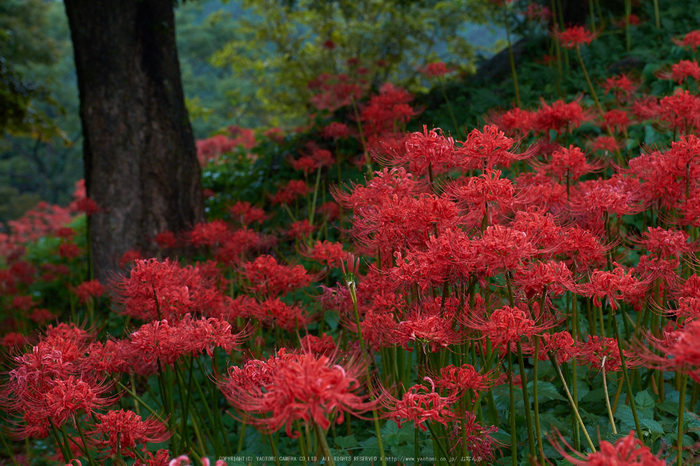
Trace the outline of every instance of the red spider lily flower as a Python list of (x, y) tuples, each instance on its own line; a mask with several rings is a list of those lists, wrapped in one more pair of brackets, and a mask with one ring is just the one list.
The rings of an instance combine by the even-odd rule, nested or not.
[(436, 387), (447, 390), (453, 397), (460, 397), (470, 393), (469, 390), (473, 391), (475, 395), (473, 401), (477, 400), (480, 392), (488, 390), (492, 386), (491, 374), (480, 374), (472, 365), (465, 364), (460, 367), (449, 365), (440, 369), (440, 375), (434, 379)]
[(463, 219), (464, 223), (470, 226), (478, 226), (488, 214), (488, 224), (492, 224), (490, 218), (509, 212), (515, 201), (515, 187), (510, 179), (501, 177), (502, 171), (487, 169), (480, 176), (464, 177), (446, 186), (444, 194), (455, 202), (468, 213)]
[(313, 106), (319, 110), (327, 110), (331, 113), (344, 106), (350, 105), (354, 101), (360, 100), (364, 94), (364, 83), (360, 82), (353, 82), (353, 78), (343, 74), (332, 76), (326, 73), (322, 73), (316, 78), (308, 83), (308, 89), (321, 91), (310, 99)]
[(395, 265), (389, 271), (389, 275), (393, 283), (397, 285), (418, 285), (422, 291), (426, 291), (431, 287), (438, 287), (447, 281), (455, 282), (461, 278), (469, 276), (473, 272), (482, 269), (479, 260), (477, 249), (465, 232), (459, 229), (446, 229), (438, 237), (430, 236), (425, 249), (412, 249), (404, 253), (400, 252), (395, 252)]
[(306, 271), (303, 265), (289, 266), (278, 264), (274, 257), (267, 255), (261, 255), (252, 262), (243, 263), (241, 273), (248, 280), (249, 284), (248, 288), (254, 293), (270, 297), (275, 297), (286, 294), (287, 292), (304, 287), (310, 284), (313, 279)]
[[(394, 333), (398, 331), (398, 325), (392, 313), (376, 311), (371, 309), (365, 312), (364, 317), (361, 323), (361, 329), (364, 341), (368, 347), (377, 352), (382, 348), (395, 347)], [(348, 322), (347, 328), (351, 330), (357, 331), (356, 324)]]
[(698, 114), (700, 114), (700, 99), (698, 96), (691, 94), (686, 90), (677, 89), (672, 95), (662, 98), (659, 103), (658, 119), (669, 124), (672, 129), (676, 129), (683, 134), (689, 134), (698, 124)]
[(150, 375), (156, 372), (158, 368), (156, 364), (144, 364), (134, 348), (130, 344), (129, 340), (108, 340), (105, 342), (94, 342), (90, 344), (87, 350), (87, 356), (79, 361), (83, 376), (87, 380), (99, 380), (108, 376), (108, 374), (121, 373), (129, 373), (134, 372), (140, 375)]
[(86, 216), (91, 216), (98, 213), (102, 211), (102, 210), (94, 200), (90, 198), (85, 196), (86, 197), (81, 197), (74, 200), (69, 207), (70, 210), (74, 212), (81, 212), (86, 214)]
[(485, 125), (482, 132), (477, 129), (471, 131), (464, 142), (456, 149), (455, 154), (457, 158), (457, 164), (464, 169), (491, 169), (496, 166), (509, 167), (512, 161), (517, 160), (524, 160), (534, 155), (534, 150), (531, 149), (521, 154), (517, 154), (511, 151), (514, 147), (515, 141), (507, 136), (494, 125)]
[(317, 228), (318, 227), (311, 224), (308, 219), (306, 219), (292, 223), (286, 233), (289, 237), (301, 240), (310, 236), (314, 233)]
[(545, 164), (536, 162), (533, 165), (560, 180), (566, 180), (573, 181), (579, 178), (585, 174), (590, 173), (603, 168), (604, 164), (601, 162), (588, 163), (585, 155), (580, 148), (570, 145), (569, 148), (561, 148), (552, 153), (550, 162)]
[(565, 263), (556, 261), (525, 264), (516, 268), (513, 277), (513, 283), (529, 298), (536, 296), (542, 296), (545, 292), (555, 297), (563, 295), (567, 291), (575, 291), (575, 287), (571, 270), (567, 267)]
[(61, 238), (66, 239), (70, 241), (77, 235), (77, 233), (73, 228), (67, 227), (62, 227), (57, 230), (56, 229), (55, 235), (57, 238)]
[(172, 249), (178, 246), (178, 240), (173, 232), (167, 230), (160, 233), (155, 237), (155, 241), (161, 249)]
[(311, 322), (311, 318), (307, 314), (304, 309), (297, 306), (290, 306), (283, 302), (278, 298), (264, 300), (259, 307), (259, 314), (256, 316), (260, 322), (267, 326), (274, 324), (285, 330), (291, 331), (306, 327)]
[(483, 265), (486, 269), (487, 274), (494, 275), (506, 270), (513, 270), (524, 260), (538, 253), (531, 240), (526, 233), (511, 228), (499, 225), (488, 226), (479, 240), (475, 241), (478, 250), (482, 258)]
[(324, 355), (331, 357), (337, 351), (337, 347), (332, 337), (325, 333), (319, 337), (312, 335), (307, 335), (300, 340), (300, 346), (303, 352), (308, 353), (313, 353), (317, 355)]
[(266, 250), (276, 245), (276, 238), (268, 235), (261, 234), (255, 231), (245, 228), (234, 230), (222, 245), (217, 248), (216, 253), (216, 261), (222, 264), (233, 265), (237, 266), (245, 260), (246, 255), (253, 252)]
[[(579, 342), (577, 347), (579, 360), (579, 364), (583, 365), (588, 364), (594, 369), (605, 368), (606, 372), (615, 372), (621, 369), (621, 361), (618, 343), (615, 338), (601, 337), (591, 334), (585, 342)], [(627, 368), (633, 367), (638, 364), (638, 359), (633, 352), (622, 350), (625, 357), (625, 363)]]
[(93, 445), (102, 448), (109, 448), (109, 455), (116, 455), (119, 448), (126, 457), (136, 458), (136, 451), (138, 443), (144, 446), (141, 448), (145, 451), (147, 443), (161, 443), (170, 438), (172, 434), (161, 421), (151, 418), (144, 420), (134, 412), (122, 410), (116, 411), (110, 411), (106, 414), (96, 414), (95, 429), (89, 432)]
[[(530, 206), (526, 210), (516, 211), (514, 220), (510, 223), (510, 227), (518, 231), (525, 233), (535, 247), (546, 252), (551, 251), (561, 245), (561, 237), (565, 229), (559, 226), (557, 217), (545, 209), (536, 205)], [(528, 193), (528, 199), (532, 199), (532, 194)]]
[(416, 187), (416, 183), (413, 179), (413, 175), (407, 172), (405, 168), (400, 167), (391, 169), (384, 168), (383, 171), (374, 173), (374, 177), (368, 182), (366, 186), (351, 184), (350, 187), (351, 193), (346, 193), (338, 189), (332, 190), (332, 194), (338, 203), (345, 208), (357, 213), (359, 209), (366, 207), (370, 207), (381, 201), (392, 199), (395, 196), (400, 198), (410, 196)]
[(516, 107), (506, 111), (500, 111), (494, 110), (490, 111), (487, 117), (487, 122), (496, 126), (507, 134), (513, 137), (521, 137), (527, 135), (532, 128), (532, 124), (535, 114), (530, 111)]
[(627, 271), (617, 263), (613, 263), (615, 267), (612, 271), (594, 270), (591, 275), (589, 283), (578, 286), (580, 293), (588, 297), (592, 297), (594, 305), (598, 306), (602, 306), (601, 298), (607, 298), (610, 305), (613, 310), (618, 309), (617, 300), (623, 300), (627, 293), (634, 292), (637, 286), (647, 287), (647, 283), (638, 279), (632, 275), (631, 271)]
[[(618, 439), (614, 445), (606, 441), (601, 441), (598, 452), (590, 453), (584, 457), (583, 454), (574, 451), (572, 447), (564, 440), (557, 431), (557, 435), (564, 445), (560, 445), (555, 436), (550, 437), (551, 444), (566, 460), (577, 466), (607, 466), (611, 465), (620, 466), (636, 466), (640, 465), (649, 466), (666, 466), (667, 462), (655, 456), (647, 446), (640, 439), (636, 438), (634, 429), (626, 437)], [(579, 456), (578, 458), (568, 453), (567, 449), (574, 452)]]
[(143, 259), (141, 252), (137, 250), (127, 250), (122, 256), (119, 261), (120, 268), (123, 268), (127, 265)]
[(129, 276), (121, 275), (112, 281), (111, 286), (116, 302), (124, 307), (123, 313), (132, 317), (146, 321), (160, 319), (176, 320), (188, 313), (205, 313), (209, 315), (219, 315), (223, 312), (224, 302), (223, 297), (211, 279), (207, 279), (200, 268), (189, 266), (183, 268), (178, 264), (167, 259), (162, 262), (155, 259), (137, 260)]
[(278, 127), (274, 127), (264, 131), (263, 135), (268, 138), (275, 143), (280, 144), (284, 142), (284, 130)]
[(662, 354), (658, 355), (638, 342), (635, 354), (643, 366), (662, 370), (671, 371), (687, 372), (695, 381), (700, 383), (700, 349), (697, 343), (700, 339), (700, 321), (693, 320), (686, 323), (684, 327), (678, 330), (664, 331), (662, 338), (658, 338), (646, 331), (646, 337), (651, 347)]
[(688, 33), (681, 39), (674, 39), (674, 43), (678, 46), (691, 49), (695, 52), (700, 45), (700, 30), (695, 30)]
[(230, 404), (240, 413), (246, 413), (242, 422), (253, 424), (264, 432), (271, 433), (285, 426), (287, 435), (295, 439), (300, 433), (292, 430), (295, 420), (302, 420), (308, 425), (317, 425), (322, 429), (329, 429), (333, 416), (338, 424), (343, 422), (346, 414), (358, 415), (376, 408), (382, 400), (368, 401), (366, 397), (356, 393), (363, 387), (358, 380), (367, 368), (367, 362), (352, 359), (336, 365), (325, 355), (287, 353), (284, 348), (268, 360), (250, 360), (242, 367), (231, 367), (226, 378), (219, 382), (219, 387)]
[(74, 243), (70, 242), (68, 243), (64, 243), (59, 245), (58, 250), (59, 255), (61, 258), (68, 259), (69, 261), (81, 256), (82, 252), (79, 246)]
[(323, 128), (323, 137), (327, 139), (332, 139), (336, 141), (339, 139), (344, 139), (350, 136), (350, 131), (348, 127), (345, 123), (336, 122), (332, 122)]
[[(30, 263), (23, 260), (19, 260), (11, 264), (9, 271), (10, 276), (16, 281), (25, 285), (31, 285), (34, 281), (36, 272), (36, 268)], [(61, 271), (66, 272), (64, 275), (68, 275), (70, 272), (68, 268), (63, 265), (60, 269)]]
[(386, 83), (380, 89), (379, 94), (372, 97), (367, 105), (363, 106), (360, 111), (360, 119), (363, 124), (367, 138), (370, 139), (379, 135), (393, 132), (395, 126), (405, 124), (414, 116), (418, 113), (408, 104), (413, 100), (413, 96), (405, 90), (390, 83)]
[(214, 247), (226, 241), (230, 233), (228, 226), (223, 220), (215, 220), (208, 223), (198, 223), (187, 236), (191, 244), (196, 247), (205, 246)]
[[(473, 315), (464, 319), (464, 325), (480, 333), (481, 337), (488, 337), (492, 343), (504, 352), (512, 349), (513, 345), (524, 340), (529, 340), (532, 336), (543, 332), (553, 325), (546, 320), (538, 324), (525, 303), (521, 303), (515, 307), (505, 306), (494, 311), (490, 316), (484, 317)], [(539, 311), (538, 305), (533, 308)]]
[(256, 222), (262, 224), (268, 217), (263, 209), (253, 206), (247, 201), (241, 201), (240, 200), (229, 208), (229, 212), (239, 220), (242, 225), (246, 226)]
[(452, 167), (454, 148), (454, 140), (450, 137), (445, 137), (439, 128), (428, 131), (427, 126), (423, 126), (423, 132), (415, 132), (410, 134), (405, 141), (405, 153), (400, 156), (397, 153), (393, 161), (395, 164), (407, 164), (410, 171), (416, 175), (421, 175), (426, 173), (430, 168), (435, 173), (441, 173)]
[(295, 170), (302, 170), (307, 174), (321, 168), (333, 165), (335, 161), (330, 151), (318, 147), (314, 144), (310, 143), (309, 146), (312, 154), (303, 154), (299, 159), (293, 160), (295, 159), (290, 160), (290, 163)]
[(536, 3), (529, 3), (524, 13), (525, 17), (530, 20), (542, 23), (548, 23), (552, 16), (551, 10), (548, 7), (540, 5)]
[(292, 204), (298, 197), (306, 195), (309, 190), (306, 184), (303, 180), (290, 180), (285, 186), (281, 187), (275, 195), (271, 197), (270, 201), (274, 204)]
[(16, 332), (10, 332), (3, 336), (0, 340), (0, 346), (5, 348), (10, 349), (21, 347), (28, 343), (27, 337), (20, 333)]
[(700, 67), (696, 61), (683, 60), (671, 66), (671, 71), (661, 70), (654, 74), (660, 79), (667, 80), (672, 80), (676, 82), (680, 85), (689, 78), (693, 77), (696, 81), (700, 80)]
[(451, 73), (455, 71), (454, 69), (449, 69), (444, 62), (436, 62), (428, 64), (424, 67), (419, 70), (419, 72), (430, 78), (433, 77), (441, 77)]
[(590, 142), (590, 150), (593, 152), (599, 151), (605, 153), (606, 156), (617, 151), (623, 148), (623, 143), (617, 141), (614, 136), (610, 136), (600, 135)]
[(328, 201), (318, 207), (316, 213), (327, 217), (329, 221), (333, 221), (339, 218), (340, 214), (340, 208), (337, 203), (332, 201)]
[(395, 421), (400, 428), (405, 421), (413, 421), (415, 427), (425, 431), (427, 430), (426, 422), (430, 421), (440, 423), (447, 427), (449, 423), (453, 422), (455, 418), (455, 414), (451, 410), (452, 405), (457, 401), (457, 398), (451, 397), (441, 397), (439, 393), (435, 392), (435, 384), (428, 376), (423, 379), (429, 381), (432, 387), (430, 391), (423, 385), (418, 384), (411, 387), (405, 392), (400, 400), (387, 395), (383, 403), (388, 410), (387, 417)]
[(627, 114), (624, 110), (616, 109), (612, 109), (603, 114), (603, 126), (607, 128), (612, 132), (625, 132), (627, 128), (631, 123)]
[(439, 235), (443, 234), (447, 229), (456, 229), (460, 220), (459, 209), (457, 205), (444, 197), (439, 197), (432, 194), (423, 194), (416, 198), (411, 196), (403, 197), (394, 196), (389, 199), (375, 199), (376, 204), (361, 209), (357, 208), (353, 220), (353, 227), (352, 232), (355, 237), (360, 248), (358, 252), (370, 255), (380, 254), (385, 260), (391, 258), (395, 252), (408, 249), (412, 247), (421, 248), (425, 246), (428, 232)]
[(573, 26), (562, 31), (555, 31), (554, 36), (560, 43), (562, 47), (572, 49), (583, 44), (590, 44), (599, 34), (599, 32), (594, 32), (592, 33), (582, 26)]
[(630, 98), (631, 94), (637, 90), (638, 84), (634, 83), (626, 74), (622, 74), (607, 79), (606, 81), (601, 84), (602, 88), (605, 90), (605, 94), (612, 92), (616, 99), (621, 101), (625, 101)]
[(12, 300), (12, 308), (13, 308), (22, 312), (25, 313), (38, 304), (34, 302), (32, 296), (15, 296)]
[(420, 347), (423, 353), (440, 351), (451, 345), (459, 343), (461, 339), (459, 334), (453, 328), (453, 319), (448, 316), (440, 314), (439, 307), (432, 310), (428, 308), (420, 311), (414, 311), (409, 313), (398, 324), (393, 336), (395, 343), (400, 345), (405, 349), (410, 351), (414, 348)]
[(463, 415), (463, 419), (455, 419), (452, 425), (452, 429), (450, 433), (451, 444), (456, 446), (457, 450), (463, 449), (469, 452), (473, 460), (477, 462), (483, 461), (490, 462), (494, 461), (494, 447), (501, 444), (489, 435), (498, 432), (498, 426), (492, 426), (487, 428), (477, 421), (476, 416), (467, 410)]
[(337, 267), (348, 258), (348, 252), (343, 250), (343, 244), (341, 243), (325, 241), (317, 241), (314, 246), (307, 251), (300, 251), (303, 256), (324, 264), (330, 268)]
[(113, 404), (117, 399), (101, 396), (111, 388), (99, 383), (86, 382), (74, 375), (78, 370), (74, 363), (82, 351), (73, 346), (73, 354), (61, 350), (60, 346), (54, 337), (54, 342), (44, 340), (34, 347), (31, 352), (14, 358), (18, 366), (9, 373), (10, 377), (0, 396), (2, 402), (8, 410), (21, 416), (25, 422), (12, 433), (18, 439), (31, 437), (44, 438), (49, 435), (51, 423), (59, 428), (69, 419), (75, 420), (78, 415), (90, 416), (93, 411)]
[(557, 100), (549, 106), (542, 98), (540, 108), (536, 113), (532, 121), (532, 125), (535, 130), (539, 132), (547, 133), (551, 130), (555, 131), (559, 134), (570, 131), (578, 127), (583, 123), (591, 119), (591, 112), (583, 110), (579, 102), (581, 97), (571, 102), (566, 103), (562, 100)]
[(232, 326), (222, 319), (208, 318), (194, 319), (188, 314), (178, 322), (171, 324), (166, 320), (156, 321), (143, 325), (129, 336), (130, 345), (147, 365), (159, 361), (164, 364), (171, 365), (184, 355), (198, 355), (206, 352), (208, 356), (213, 357), (215, 348), (220, 347), (227, 353), (239, 349), (242, 342), (250, 336), (250, 332), (246, 329), (238, 333), (232, 333)]
[(105, 287), (100, 284), (99, 280), (91, 280), (82, 283), (73, 289), (73, 290), (78, 297), (81, 303), (85, 303), (92, 299), (97, 298), (103, 295), (105, 291)]
[(43, 394), (44, 398), (39, 406), (32, 406), (28, 408), (39, 410), (40, 406), (46, 410), (44, 414), (58, 427), (71, 418), (75, 420), (75, 416), (81, 413), (90, 417), (94, 410), (113, 404), (117, 398), (100, 398), (102, 394), (110, 389), (106, 386), (95, 386), (70, 375), (67, 379), (56, 379), (50, 389)]
[(659, 258), (664, 259), (670, 256), (678, 257), (681, 255), (689, 253), (697, 249), (697, 245), (689, 242), (689, 234), (682, 230), (675, 231), (661, 228), (648, 227), (647, 231), (643, 233), (642, 238), (636, 242), (649, 252), (654, 254)]
[[(551, 334), (549, 333), (543, 333), (540, 338), (539, 352), (537, 356), (539, 360), (545, 361), (549, 359), (549, 354), (552, 353), (559, 364), (569, 361), (578, 355), (579, 350), (571, 335), (568, 331), (562, 331)], [(531, 342), (523, 346), (523, 350), (534, 355), (535, 346)]]

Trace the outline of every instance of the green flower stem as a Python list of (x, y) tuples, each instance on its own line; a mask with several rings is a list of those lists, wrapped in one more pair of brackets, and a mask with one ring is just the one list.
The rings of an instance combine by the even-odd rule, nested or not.
[(513, 466), (518, 466), (517, 451), (517, 437), (516, 433), (515, 410), (514, 392), (512, 355), (511, 351), (508, 351), (508, 373), (509, 395), (509, 419), (511, 442), (511, 457)]
[(317, 168), (317, 173), (314, 191), (311, 206), (309, 213), (309, 224), (313, 225), (314, 218), (316, 205), (318, 197), (321, 175), (321, 168)]
[(632, 412), (635, 424), (635, 428), (638, 436), (643, 441), (642, 432), (637, 413), (632, 388), (626, 366), (622, 345), (620, 338), (614, 310), (611, 314), (611, 318), (614, 334), (618, 344), (618, 348), (621, 361), (621, 367), (629, 398)]
[(247, 425), (245, 421), (246, 421), (246, 415), (244, 414), (243, 420), (244, 421), (239, 424), (241, 424), (241, 428), (239, 434), (239, 436), (237, 448), (237, 453), (240, 453), (243, 449), (243, 445), (245, 437), (245, 433)]
[[(15, 458), (13, 451), (8, 443), (4, 433), (0, 432), (0, 437), (5, 448), (7, 450), (8, 456), (11, 460), (13, 465), (15, 466), (19, 466)], [(60, 443), (58, 447), (61, 447)]]
[[(353, 303), (355, 319), (357, 327), (360, 344), (363, 356), (365, 353), (365, 343), (362, 335), (357, 304), (356, 287), (355, 289), (354, 277), (352, 277), (353, 282), (348, 282), (348, 285)], [(378, 412), (374, 408), (373, 413), (374, 422), (381, 462), (382, 466), (386, 466), (386, 459), (381, 432), (381, 425), (380, 427)], [(369, 374), (365, 372), (367, 386), (369, 390), (371, 386), (371, 380)], [(371, 400), (375, 399), (374, 395), (370, 395)], [(409, 371), (410, 369), (410, 363), (409, 366)]]
[[(521, 386), (523, 394), (523, 399), (525, 407), (525, 411), (527, 428), (529, 448), (531, 457), (536, 457), (535, 443), (532, 422), (532, 416), (530, 410), (529, 396), (527, 388), (527, 376), (525, 371), (523, 354), (522, 349), (522, 345), (519, 340), (517, 343), (518, 360), (521, 379)], [(534, 384), (536, 385), (537, 381), (535, 379)]]
[(430, 421), (429, 420), (426, 424), (431, 434), (434, 444), (436, 444), (437, 445), (441, 455), (446, 458), (450, 458), (449, 457), (446, 450), (444, 446), (439, 440), (439, 438), (435, 432), (432, 426)]
[(534, 335), (535, 343), (535, 348), (533, 360), (533, 391), (534, 413), (534, 417), (537, 441), (537, 447), (539, 459), (539, 464), (544, 465), (545, 461), (539, 415), (538, 394), (538, 367), (540, 344), (540, 339), (539, 335)]
[(275, 466), (281, 466), (280, 464), (278, 452), (273, 438), (271, 434), (267, 434), (263, 436), (267, 439), (272, 450), (273, 456), (274, 456)]
[(598, 98), (591, 80), (586, 68), (580, 52), (580, 47), (578, 44), (575, 48), (583, 72), (588, 85), (597, 107), (601, 113), (601, 116), (604, 112), (602, 106)]
[(88, 459), (90, 465), (98, 466), (93, 458), (89, 448), (88, 443), (83, 431), (80, 420), (76, 418), (75, 423), (79, 434), (83, 444), (83, 449)]
[[(73, 459), (72, 453), (69, 444), (64, 444), (61, 440), (59, 436), (58, 431), (51, 418), (48, 419), (52, 430), (52, 433), (57, 444), (60, 449), (64, 459), (64, 461), (69, 462)], [(65, 432), (63, 432), (64, 436), (65, 438)], [(11, 455), (13, 458), (14, 460), (14, 455)]]
[[(573, 294), (569, 293), (571, 299), (572, 319), (572, 335), (575, 342), (579, 341), (578, 334), (578, 320), (577, 303), (576, 298)], [(578, 408), (578, 389), (577, 366), (577, 361), (575, 355), (572, 361), (572, 395), (577, 410)], [(580, 433), (578, 429), (578, 425), (574, 422), (574, 446), (578, 451), (580, 448)]]
[(655, 17), (655, 25), (657, 29), (660, 29), (661, 27), (660, 21), (659, 2), (658, 0), (653, 0)]
[(319, 424), (314, 424), (314, 428), (316, 432), (323, 455), (325, 460), (325, 464), (332, 466), (335, 466), (335, 464), (327, 442), (326, 436), (325, 434), (318, 425)]
[(308, 455), (307, 453), (306, 442), (304, 434), (300, 428), (298, 420), (294, 420), (295, 428), (299, 434), (297, 441), (301, 457), (302, 466), (307, 466), (306, 458)]
[(566, 394), (570, 404), (574, 411), (575, 416), (579, 423), (585, 436), (591, 450), (595, 453), (596, 451), (595, 447), (592, 441), (580, 416), (580, 414), (575, 404), (559, 365), (556, 359), (555, 355), (550, 352), (549, 355), (550, 360), (555, 368), (563, 385)]
[(370, 179), (372, 178), (372, 167), (368, 150), (364, 134), (361, 120), (357, 105), (354, 99), (351, 96), (351, 102), (357, 123), (360, 139), (362, 146), (364, 152), (367, 169), (367, 174)]
[(607, 385), (605, 365), (606, 357), (608, 356), (604, 356), (601, 365), (602, 372), (605, 397), (606, 405), (609, 417), (609, 419), (613, 432), (613, 434), (617, 434), (617, 431), (612, 411), (610, 403), (608, 390)]
[[(158, 420), (163, 423), (165, 423), (161, 416), (139, 397), (135, 392), (135, 391), (128, 388), (120, 382), (116, 381), (117, 385), (129, 394), (145, 408)], [(201, 462), (201, 458), (193, 449), (190, 453), (196, 461)], [(176, 431), (173, 431), (173, 437), (179, 437), (180, 434)]]

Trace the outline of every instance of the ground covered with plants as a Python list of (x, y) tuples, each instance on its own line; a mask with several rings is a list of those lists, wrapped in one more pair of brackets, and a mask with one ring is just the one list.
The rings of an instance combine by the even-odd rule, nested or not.
[[(368, 82), (366, 64), (351, 59), (341, 73), (319, 75), (307, 85), (315, 114), (295, 132), (234, 127), (197, 144), (206, 189), (209, 220), (182, 234), (163, 231), (153, 236), (161, 251), (160, 257), (144, 257), (136, 250), (123, 255), (121, 271), (100, 282), (91, 275), (85, 219), (105, 213), (78, 186), (69, 208), (40, 204), (0, 237), (0, 305), (3, 309), (2, 460), (5, 464), (70, 465), (426, 464), (455, 465), (514, 464), (636, 465), (695, 464), (700, 460), (700, 258), (700, 166), (699, 25), (678, 9), (627, 4), (619, 23), (598, 13), (592, 0), (590, 25), (546, 29), (552, 11), (538, 4), (498, 6), (543, 32), (503, 81), (457, 92), (449, 64), (432, 62), (419, 69), (442, 102), (430, 106), (395, 84)], [(512, 105), (490, 106), (497, 98)]]

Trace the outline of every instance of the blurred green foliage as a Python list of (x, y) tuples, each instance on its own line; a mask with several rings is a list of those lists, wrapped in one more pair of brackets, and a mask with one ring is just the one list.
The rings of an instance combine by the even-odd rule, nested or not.
[(270, 126), (297, 123), (314, 110), (309, 105), (310, 92), (306, 84), (323, 73), (334, 74), (347, 72), (349, 59), (358, 60), (357, 67), (366, 69), (365, 79), (377, 86), (389, 81), (414, 92), (424, 90), (418, 71), (426, 63), (437, 60), (461, 64), (462, 71), (472, 72), (477, 49), (465, 36), (466, 24), (488, 24), (494, 6), (486, 0), (423, 1), (389, 0), (340, 0), (328, 1), (306, 0), (291, 1), (267, 0), (243, 0), (243, 5), (249, 13), (238, 19), (236, 35), (212, 56), (212, 64), (231, 70), (238, 82), (251, 85), (238, 88), (235, 95), (243, 111), (263, 117), (262, 125)]

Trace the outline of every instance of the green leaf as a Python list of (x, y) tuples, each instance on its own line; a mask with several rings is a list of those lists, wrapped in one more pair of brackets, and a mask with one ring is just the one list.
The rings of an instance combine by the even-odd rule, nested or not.
[[(560, 394), (555, 386), (551, 382), (546, 382), (538, 381), (537, 385), (538, 389), (538, 402), (540, 403), (552, 400), (566, 401), (566, 399)], [(531, 388), (532, 381), (528, 384)], [(532, 390), (529, 392), (532, 393)]]
[(646, 390), (636, 393), (635, 400), (636, 406), (640, 409), (647, 409), (655, 407), (655, 401), (651, 394)]
[(664, 435), (664, 430), (660, 423), (650, 418), (643, 418), (639, 420), (641, 424), (655, 434)]
[(335, 438), (335, 444), (342, 448), (346, 449), (354, 447), (359, 446), (359, 444), (353, 433), (353, 435), (346, 436), (340, 436)]

